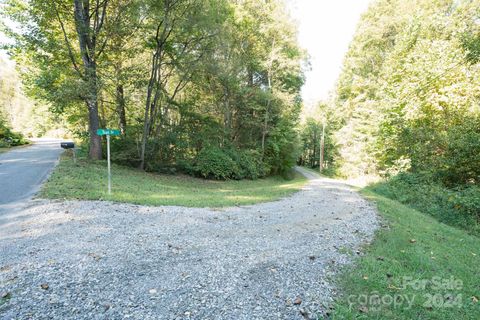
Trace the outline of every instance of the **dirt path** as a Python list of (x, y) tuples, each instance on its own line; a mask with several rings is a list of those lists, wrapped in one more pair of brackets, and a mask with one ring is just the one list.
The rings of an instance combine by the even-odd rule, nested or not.
[(335, 291), (330, 280), (340, 266), (352, 260), (360, 244), (370, 240), (377, 225), (375, 210), (357, 194), (337, 181), (317, 177), (314, 173), (302, 170), (312, 180), (302, 191), (282, 200), (263, 204), (218, 210), (175, 207), (150, 207), (102, 202), (79, 201), (59, 202), (33, 200), (25, 210), (23, 223), (0, 230), (0, 292), (8, 296), (0, 301), (0, 318), (77, 319), (310, 319), (325, 311)]

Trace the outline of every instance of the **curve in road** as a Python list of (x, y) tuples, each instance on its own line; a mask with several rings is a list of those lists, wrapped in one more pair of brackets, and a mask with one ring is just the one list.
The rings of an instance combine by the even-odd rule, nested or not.
[(293, 320), (316, 319), (327, 311), (336, 290), (332, 278), (342, 265), (350, 262), (359, 252), (361, 244), (370, 241), (377, 226), (376, 211), (367, 201), (338, 181), (319, 177), (315, 173), (298, 169), (310, 178), (310, 182), (302, 191), (281, 200), (257, 205), (218, 209), (174, 207), (149, 207), (98, 201), (58, 201), (34, 200), (21, 212), (23, 219), (0, 234), (0, 292), (8, 292), (11, 297), (0, 309), (0, 317), (11, 318), (80, 319), (234, 319), (238, 320), (267, 319), (284, 319)]

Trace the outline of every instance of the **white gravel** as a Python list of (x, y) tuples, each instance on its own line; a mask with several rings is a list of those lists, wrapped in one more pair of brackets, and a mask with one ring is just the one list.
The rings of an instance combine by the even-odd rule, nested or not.
[(337, 181), (321, 178), (305, 171), (311, 180), (304, 190), (282, 200), (263, 204), (222, 209), (196, 209), (180, 207), (150, 207), (94, 201), (71, 201), (65, 202), (38, 200), (31, 201), (23, 208), (10, 213), (13, 223), (7, 223), (4, 219), (0, 225), (0, 295), (0, 319), (282, 319), (314, 319), (326, 311), (336, 292), (331, 279), (343, 264), (350, 263), (363, 243), (370, 241), (378, 224), (375, 209), (357, 194)]

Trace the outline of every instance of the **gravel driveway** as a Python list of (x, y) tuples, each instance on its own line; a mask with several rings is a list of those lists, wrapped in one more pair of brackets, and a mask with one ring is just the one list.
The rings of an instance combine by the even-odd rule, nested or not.
[(0, 319), (304, 319), (312, 319), (325, 312), (335, 293), (332, 283), (332, 277), (342, 265), (351, 261), (360, 245), (370, 240), (377, 225), (376, 212), (365, 200), (340, 183), (305, 172), (311, 180), (304, 190), (282, 200), (263, 204), (222, 209), (197, 209), (178, 207), (149, 207), (93, 201), (74, 201), (62, 202), (39, 200), (31, 201), (15, 214), (22, 217), (21, 222), (0, 225), (0, 314)]

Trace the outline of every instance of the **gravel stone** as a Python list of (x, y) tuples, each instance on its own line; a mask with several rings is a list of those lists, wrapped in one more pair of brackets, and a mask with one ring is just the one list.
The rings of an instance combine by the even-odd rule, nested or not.
[[(5, 218), (0, 223), (0, 292), (9, 292), (9, 298), (0, 300), (0, 319), (7, 319), (309, 319), (313, 319), (328, 312), (336, 292), (332, 279), (344, 265), (352, 262), (363, 245), (371, 240), (378, 223), (375, 208), (341, 182), (324, 178), (303, 170), (311, 180), (303, 190), (289, 197), (274, 202), (222, 209), (189, 208), (170, 206), (152, 207), (97, 201), (60, 201), (32, 200), (0, 214), (12, 219), (10, 224)], [(42, 284), (48, 284), (48, 289), (42, 289)]]

